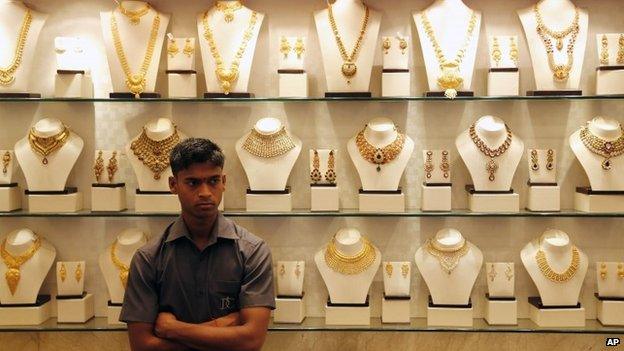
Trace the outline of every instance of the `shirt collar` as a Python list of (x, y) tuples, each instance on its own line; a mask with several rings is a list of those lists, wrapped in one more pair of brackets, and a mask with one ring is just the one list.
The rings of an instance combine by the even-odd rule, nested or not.
[[(210, 234), (210, 245), (216, 242), (218, 238), (235, 239), (237, 238), (233, 222), (229, 219), (225, 218), (220, 211), (216, 218), (216, 222)], [(190, 240), (192, 240), (191, 235), (181, 215), (170, 225), (168, 236), (165, 242), (170, 242), (178, 239), (182, 237), (186, 237)]]

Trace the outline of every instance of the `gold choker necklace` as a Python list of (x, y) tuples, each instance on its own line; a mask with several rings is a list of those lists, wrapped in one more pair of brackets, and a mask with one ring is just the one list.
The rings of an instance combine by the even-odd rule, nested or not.
[(376, 169), (379, 173), (381, 170), (381, 166), (392, 161), (399, 155), (403, 148), (405, 139), (405, 134), (400, 133), (396, 128), (397, 134), (395, 140), (389, 144), (381, 148), (371, 145), (365, 137), (365, 132), (367, 125), (363, 130), (359, 132), (356, 138), (356, 143), (359, 152), (362, 157), (369, 162), (377, 165)]
[[(116, 252), (118, 241), (117, 239), (111, 246), (110, 255), (111, 260), (119, 272), (119, 277), (121, 282), (124, 289), (126, 288), (129, 274), (129, 266), (123, 262), (117, 257)], [(144, 238), (145, 240), (145, 235)]]
[(47, 165), (48, 161), (47, 156), (58, 150), (64, 146), (69, 137), (71, 133), (68, 127), (63, 124), (63, 128), (58, 134), (48, 137), (41, 137), (36, 135), (34, 127), (29, 131), (28, 138), (31, 148), (35, 152), (43, 157), (42, 164)]
[[(562, 31), (553, 31), (546, 26), (539, 11), (538, 5), (536, 4), (533, 9), (537, 24), (537, 32), (544, 44), (548, 59), (549, 66), (553, 74), (554, 79), (558, 81), (565, 81), (569, 78), (570, 72), (572, 68), (574, 56), (574, 48), (577, 37), (580, 30), (579, 23), (579, 9), (575, 6), (575, 15), (572, 24)], [(554, 58), (554, 48), (551, 40), (548, 36), (556, 39), (557, 45), (556, 44), (557, 51), (561, 51), (563, 48), (563, 40), (569, 35), (571, 35), (566, 51), (567, 53), (567, 64), (556, 64)]]
[(32, 22), (32, 15), (30, 9), (26, 9), (21, 28), (16, 44), (14, 56), (12, 62), (8, 66), (0, 68), (0, 85), (4, 86), (8, 86), (13, 83), (15, 79), (14, 74), (19, 67), (21, 63), (24, 49), (28, 35), (29, 30)]
[(21, 277), (20, 267), (26, 262), (34, 256), (41, 246), (41, 240), (38, 236), (33, 243), (25, 252), (20, 255), (16, 256), (11, 255), (6, 249), (7, 238), (4, 240), (0, 249), (0, 255), (7, 268), (5, 275), (5, 279), (12, 295), (16, 294), (15, 293)]
[(593, 153), (604, 158), (601, 164), (603, 170), (607, 171), (611, 169), (612, 165), (611, 158), (624, 154), (624, 128), (620, 127), (622, 133), (617, 139), (610, 141), (601, 138), (593, 134), (587, 125), (581, 128), (580, 133), (580, 138), (586, 148)]
[(348, 256), (340, 252), (336, 247), (335, 238), (332, 238), (331, 242), (327, 245), (324, 256), (327, 266), (334, 271), (346, 275), (351, 275), (358, 274), (364, 271), (372, 265), (376, 258), (376, 253), (375, 249), (367, 239), (362, 237), (361, 239), (362, 249), (356, 254), (352, 256)]
[(473, 123), (469, 129), (469, 133), (470, 137), (479, 150), (486, 156), (491, 159), (486, 163), (485, 169), (489, 174), (489, 181), (495, 181), (495, 175), (499, 167), (494, 158), (503, 155), (508, 149), (511, 145), (512, 139), (512, 135), (511, 131), (505, 123), (506, 133), (506, 139), (498, 148), (494, 149), (489, 148), (481, 138), (477, 135), (475, 127), (476, 123)]
[(140, 23), (140, 21), (141, 17), (147, 14), (151, 8), (149, 4), (147, 3), (141, 8), (140, 9), (135, 11), (126, 9), (120, 2), (118, 8), (123, 15), (124, 15), (129, 18), (130, 22), (132, 25), (136, 25)]
[(295, 148), (295, 144), (290, 135), (286, 131), (285, 127), (283, 125), (278, 132), (267, 135), (259, 133), (255, 128), (251, 130), (251, 132), (244, 141), (242, 148), (246, 151), (255, 156), (265, 158), (270, 158), (280, 156)]
[(553, 282), (560, 283), (566, 282), (573, 278), (577, 271), (580, 265), (580, 254), (578, 249), (574, 246), (572, 246), (571, 255), (571, 260), (570, 264), (566, 270), (560, 273), (554, 271), (550, 266), (547, 259), (545, 253), (540, 246), (539, 250), (535, 253), (535, 259), (540, 270), (543, 275), (548, 279)]
[(443, 248), (436, 244), (434, 240), (429, 239), (425, 245), (425, 248), (428, 253), (433, 256), (438, 260), (441, 267), (449, 276), (459, 263), (459, 260), (469, 252), (470, 247), (464, 239), (460, 247), (456, 248), (449, 249)]
[(131, 143), (131, 149), (141, 162), (152, 171), (154, 180), (159, 180), (161, 176), (161, 173), (169, 167), (169, 158), (171, 150), (179, 143), (180, 139), (176, 126), (174, 124), (174, 130), (173, 134), (166, 138), (158, 141), (151, 139), (147, 136), (145, 128), (137, 139)]
[(234, 12), (242, 8), (242, 4), (238, 1), (230, 2), (226, 2), (218, 1), (215, 6), (219, 11), (224, 13), (224, 19), (226, 23), (231, 23), (234, 19)]
[(365, 5), (365, 13), (359, 35), (350, 56), (347, 52), (338, 29), (333, 13), (332, 5), (328, 5), (328, 15), (331, 28), (343, 62), (341, 69), (343, 76), (347, 79), (347, 83), (350, 84), (350, 80), (357, 72), (357, 65), (355, 63), (363, 41), (369, 19), (369, 8)]

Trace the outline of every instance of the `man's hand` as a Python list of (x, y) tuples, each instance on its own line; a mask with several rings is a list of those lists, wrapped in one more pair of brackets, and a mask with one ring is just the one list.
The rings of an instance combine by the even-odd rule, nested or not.
[(234, 312), (232, 313), (227, 315), (211, 321), (215, 327), (225, 327), (238, 326), (241, 324), (240, 321), (240, 316), (239, 312)]
[(157, 318), (154, 329), (156, 336), (163, 338), (168, 338), (171, 330), (173, 329), (178, 321), (174, 314), (167, 312), (160, 312)]

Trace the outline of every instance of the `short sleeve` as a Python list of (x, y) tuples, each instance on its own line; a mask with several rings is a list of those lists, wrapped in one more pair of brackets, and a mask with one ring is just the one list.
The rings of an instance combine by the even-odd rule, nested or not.
[(120, 321), (125, 322), (134, 322), (155, 323), (158, 313), (158, 294), (156, 286), (155, 273), (154, 267), (148, 256), (143, 251), (138, 251), (132, 258), (127, 285), (124, 295), (123, 305), (120, 317)]
[(256, 245), (250, 253), (245, 263), (245, 273), (242, 282), (239, 297), (240, 308), (253, 307), (267, 307), (271, 309), (275, 309), (275, 302), (273, 281), (272, 262), (271, 254), (267, 244), (262, 241)]

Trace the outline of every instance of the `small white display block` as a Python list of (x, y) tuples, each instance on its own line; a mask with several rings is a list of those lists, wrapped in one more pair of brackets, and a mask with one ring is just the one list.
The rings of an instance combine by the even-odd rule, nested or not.
[(325, 308), (325, 325), (339, 325), (362, 326), (370, 325), (370, 320), (371, 316), (370, 311), (370, 306), (368, 302), (368, 296), (366, 304), (356, 305), (332, 304), (328, 302)]
[(436, 305), (432, 303), (431, 297), (429, 297), (429, 303), (427, 309), (427, 325), (430, 326), (455, 327), (473, 327), (473, 307), (471, 303), (465, 306)]
[(450, 184), (436, 185), (430, 185), (422, 184), (422, 211), (451, 211), (452, 190), (452, 186)]
[(57, 319), (59, 323), (84, 323), (94, 317), (94, 299), (92, 294), (86, 294), (82, 297), (76, 298), (65, 298), (57, 296)]
[(274, 312), (273, 318), (275, 323), (301, 323), (305, 318), (306, 309), (305, 308), (305, 295), (301, 297), (282, 297), (278, 296), (275, 301), (276, 301), (276, 308)]
[(469, 211), (476, 212), (504, 213), (515, 212), (519, 212), (519, 195), (511, 190), (508, 192), (498, 192), (476, 191), (469, 185), (466, 189), (468, 193)]
[(390, 297), (384, 296), (382, 300), (382, 323), (410, 323), (410, 314), (411, 297)]
[(560, 186), (556, 185), (535, 185), (529, 184), (528, 201), (527, 210), (537, 212), (541, 211), (560, 211)]
[(120, 321), (119, 320), (121, 312), (122, 306), (122, 304), (113, 304), (109, 302), (107, 310), (107, 321), (109, 325), (125, 325), (125, 323)]
[(17, 306), (4, 305), (0, 306), (0, 326), (13, 326), (34, 325), (38, 325), (49, 319), (51, 315), (51, 304), (49, 296), (38, 296), (36, 304), (25, 306), (21, 305)]
[(596, 85), (596, 95), (619, 95), (624, 94), (624, 66), (605, 66), (597, 68)]
[(57, 73), (55, 76), (54, 97), (61, 98), (93, 98), (93, 82), (90, 75), (86, 75), (84, 72), (68, 73)]
[(91, 189), (91, 211), (122, 211), (127, 209), (126, 198), (126, 189), (124, 184), (114, 184), (117, 186), (101, 185), (93, 185)]
[(137, 190), (135, 197), (135, 212), (160, 213), (179, 213), (181, 210), (180, 204), (177, 195), (165, 192), (161, 193), (148, 193)]
[(502, 68), (498, 69), (490, 69), (488, 76), (487, 96), (520, 96), (520, 88), (519, 81), (520, 77), (518, 68)]
[(319, 186), (311, 185), (311, 211), (339, 211), (339, 188), (336, 186)]
[(27, 196), (29, 208), (27, 209), (32, 213), (68, 213), (80, 211), (83, 207), (83, 196), (81, 192), (72, 192), (65, 194), (44, 194), (36, 192), (27, 192)]
[(168, 94), (170, 98), (197, 98), (198, 95), (197, 90), (197, 74), (194, 72), (187, 73), (167, 73), (168, 81)]
[(622, 298), (611, 299), (598, 297), (596, 293), (597, 303), (597, 318), (600, 322), (602, 324), (606, 326), (624, 326), (624, 299)]
[(607, 213), (612, 212), (624, 212), (624, 192), (619, 191), (609, 192), (592, 191), (590, 188), (577, 188), (575, 195), (575, 209), (578, 211), (594, 213), (599, 212)]
[(292, 211), (292, 198), (289, 187), (285, 191), (257, 191), (247, 190), (246, 199), (246, 210), (249, 212), (288, 212)]
[(401, 190), (395, 191), (368, 191), (360, 190), (359, 195), (359, 210), (362, 212), (405, 212), (405, 197)]
[(517, 299), (513, 298), (490, 298), (486, 296), (485, 317), (486, 322), (491, 325), (517, 325)]
[(21, 207), (21, 194), (19, 186), (15, 183), (9, 184), (0, 186), (0, 212), (8, 212), (20, 209)]
[(278, 70), (279, 84), (279, 89), (278, 96), (284, 98), (304, 98), (308, 97), (308, 80), (307, 73), (302, 70), (293, 70), (294, 73), (281, 73), (288, 70)]
[(389, 69), (382, 72), (382, 97), (406, 97), (410, 96), (410, 72), (407, 70), (393, 70)]
[(541, 299), (538, 297), (529, 297), (530, 319), (540, 327), (585, 327), (585, 309), (578, 304), (577, 306), (567, 307), (545, 307), (541, 305)]

